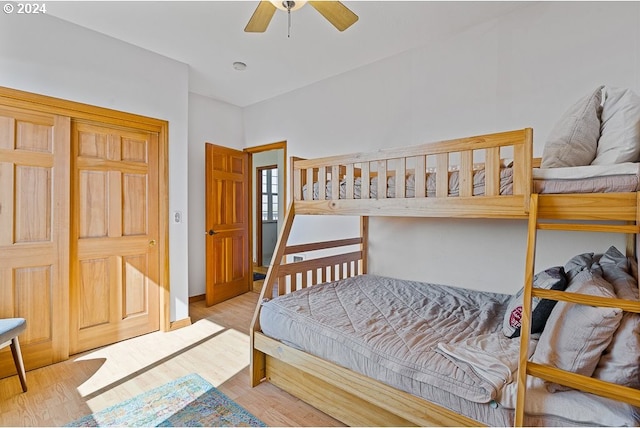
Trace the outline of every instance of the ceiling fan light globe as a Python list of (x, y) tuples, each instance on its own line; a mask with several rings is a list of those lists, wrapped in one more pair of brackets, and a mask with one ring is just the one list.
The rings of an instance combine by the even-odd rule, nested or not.
[[(292, 1), (285, 1), (271, 0), (270, 2), (277, 8), (284, 11), (288, 11), (288, 10), (292, 11), (292, 12), (297, 10), (304, 6), (307, 2), (306, 0)], [(290, 10), (287, 6), (287, 3), (292, 3)]]

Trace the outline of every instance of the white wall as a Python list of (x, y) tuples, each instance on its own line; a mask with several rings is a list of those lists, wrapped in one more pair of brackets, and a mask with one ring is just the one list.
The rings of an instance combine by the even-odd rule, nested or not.
[(205, 224), (205, 142), (238, 149), (242, 149), (243, 141), (243, 135), (242, 112), (240, 108), (229, 104), (196, 94), (189, 93), (189, 119), (188, 171), (189, 225), (188, 231), (189, 249), (189, 258), (188, 263), (189, 279), (188, 296), (195, 296), (205, 294), (206, 267), (205, 262), (205, 232), (207, 228)]
[[(186, 65), (47, 15), (34, 15), (0, 14), (0, 85), (26, 91), (162, 119), (169, 121), (169, 212), (177, 210), (187, 213), (187, 153), (188, 69)], [(171, 321), (188, 317), (188, 267), (187, 222), (170, 225), (169, 247), (170, 253)]]
[[(541, 2), (441, 41), (404, 53), (244, 109), (246, 145), (251, 146), (263, 141), (287, 140), (289, 155), (312, 157), (415, 144), (428, 141), (527, 127), (534, 127), (534, 155), (541, 156), (546, 136), (559, 116), (575, 101), (601, 84), (631, 88), (640, 94), (640, 2)], [(524, 221), (461, 220), (438, 219), (428, 220), (379, 218), (371, 221), (370, 244), (370, 272), (400, 277), (495, 291), (514, 292), (522, 285), (527, 226)], [(617, 236), (570, 235), (557, 233), (541, 239), (538, 254), (538, 267), (563, 263), (574, 254), (585, 251), (604, 251), (611, 242), (624, 249), (624, 240)], [(295, 219), (292, 242), (350, 236), (357, 234), (357, 220), (322, 217)]]

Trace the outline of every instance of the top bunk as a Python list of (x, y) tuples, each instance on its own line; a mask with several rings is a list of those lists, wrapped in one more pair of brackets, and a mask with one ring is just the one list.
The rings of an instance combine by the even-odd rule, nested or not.
[(293, 209), (296, 214), (320, 214), (374, 216), (485, 218), (526, 219), (529, 211), (529, 198), (532, 193), (539, 194), (539, 218), (563, 220), (610, 220), (635, 222), (640, 182), (640, 163), (634, 162), (556, 167), (543, 167), (545, 159), (532, 158), (533, 132), (531, 128), (436, 142), (409, 147), (312, 159), (291, 158)]
[[(372, 216), (447, 217), (486, 218), (526, 218), (532, 186), (532, 156), (533, 132), (531, 128), (428, 143), (414, 146), (306, 160), (298, 158), (292, 158), (293, 208), (296, 214), (326, 214)], [(445, 170), (448, 174), (437, 174)]]

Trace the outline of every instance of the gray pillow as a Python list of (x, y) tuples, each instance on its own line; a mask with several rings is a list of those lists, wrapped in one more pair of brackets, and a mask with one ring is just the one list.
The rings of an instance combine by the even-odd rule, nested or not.
[[(564, 302), (558, 302), (548, 319), (547, 324), (541, 335), (531, 361), (590, 377), (595, 371), (601, 355), (611, 341), (614, 333), (620, 324), (622, 316), (622, 310), (618, 308), (603, 308)], [(610, 297), (615, 297), (613, 286), (596, 273), (584, 269), (570, 283), (566, 291), (597, 296)], [(546, 388), (551, 392), (560, 391), (570, 389), (550, 382)]]
[(603, 107), (601, 118), (601, 134), (598, 142), (596, 158), (591, 163), (595, 165), (613, 164), (627, 162), (635, 162), (639, 160), (640, 150), (640, 97), (628, 89), (605, 87)]
[(600, 137), (602, 106), (602, 90), (604, 86), (600, 86), (589, 95), (581, 99), (566, 111), (551, 131), (544, 148), (541, 165), (542, 168), (566, 167), (590, 165), (596, 157), (598, 141)]
[[(640, 314), (629, 312), (625, 312), (622, 317), (620, 325), (614, 334), (612, 341), (601, 356), (593, 376), (598, 379), (635, 388), (640, 388)], [(611, 283), (618, 298), (637, 301), (639, 294), (637, 281), (629, 274), (630, 268), (629, 259), (613, 246), (600, 259), (604, 279)]]
[(612, 265), (622, 270), (626, 273), (630, 273), (631, 264), (631, 260), (619, 251), (615, 246), (611, 246), (599, 259), (599, 263), (602, 267), (604, 272), (605, 266), (606, 264), (608, 268)]
[(600, 267), (597, 263), (598, 256), (594, 256), (594, 253), (584, 253), (575, 256), (570, 259), (564, 266), (564, 270), (568, 281), (571, 282), (575, 276), (579, 273), (584, 270), (595, 270), (598, 274), (603, 275)]
[[(524, 289), (522, 288), (518, 293), (511, 298), (503, 319), (503, 334), (510, 338), (515, 338), (520, 336), (523, 295)], [(538, 288), (557, 290), (563, 290), (568, 286), (563, 267), (559, 266), (550, 268), (536, 274), (533, 279), (533, 287)], [(533, 334), (542, 332), (550, 314), (557, 301), (533, 297), (532, 302), (531, 333)]]

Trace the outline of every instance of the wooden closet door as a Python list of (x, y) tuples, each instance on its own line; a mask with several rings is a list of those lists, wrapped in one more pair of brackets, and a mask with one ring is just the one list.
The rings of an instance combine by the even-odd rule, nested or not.
[[(21, 317), (27, 320), (27, 329), (19, 338), (27, 370), (68, 359), (68, 334), (69, 216), (70, 182), (69, 153), (70, 118), (0, 106), (0, 318)], [(0, 377), (15, 374), (15, 367), (8, 346), (0, 351)]]
[(70, 354), (75, 353), (150, 332), (159, 330), (159, 254), (157, 242), (159, 238), (158, 187), (158, 135), (150, 132), (109, 127), (74, 121), (72, 125), (73, 193), (72, 249), (71, 314)]

